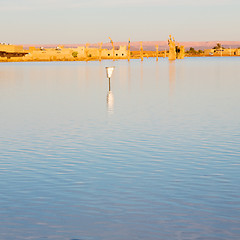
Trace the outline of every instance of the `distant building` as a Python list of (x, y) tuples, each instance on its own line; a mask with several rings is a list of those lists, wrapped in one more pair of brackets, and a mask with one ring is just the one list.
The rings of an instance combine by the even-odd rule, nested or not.
[(23, 46), (14, 45), (2, 43), (0, 45), (0, 51), (3, 52), (7, 52), (11, 53), (18, 52), (23, 52)]
[(73, 50), (69, 48), (64, 48), (59, 46), (55, 48), (44, 49), (46, 48), (41, 47), (37, 49), (34, 47), (29, 47), (29, 54), (24, 57), (24, 60), (29, 61), (48, 61), (65, 60), (69, 60), (73, 59), (72, 52), (73, 54)]
[(112, 59), (113, 57), (113, 53), (116, 59), (121, 58), (127, 58), (127, 53), (126, 46), (122, 46), (117, 50), (113, 50), (94, 48), (90, 48), (82, 46), (80, 46), (76, 48), (64, 48), (63, 46), (59, 46), (55, 48), (44, 49), (46, 48), (40, 48), (36, 49), (35, 47), (29, 47), (29, 51), (28, 49), (29, 54), (23, 58), (25, 59), (23, 60), (30, 61), (41, 61), (72, 60), (77, 60), (82, 59), (80, 60), (92, 59), (90, 58), (95, 59), (100, 57), (100, 53), (102, 59)]
[(236, 49), (235, 48), (234, 55), (240, 56), (240, 48)]
[(240, 49), (225, 48), (221, 48), (219, 49), (205, 49), (204, 51), (204, 55), (217, 56), (232, 56), (237, 55), (235, 56), (240, 56)]
[(23, 50), (23, 46), (14, 45), (3, 43), (1, 43), (0, 46), (0, 57), (6, 58), (17, 57), (21, 57), (23, 56), (28, 53)]
[(119, 49), (101, 49), (101, 50), (98, 48), (90, 48), (80, 47), (75, 50), (78, 51), (79, 57), (84, 56), (84, 54), (86, 58), (99, 58), (100, 53), (103, 59), (112, 59), (113, 57), (117, 59), (119, 58), (119, 59), (123, 58), (127, 58), (128, 54), (126, 47), (127, 46), (120, 46)]

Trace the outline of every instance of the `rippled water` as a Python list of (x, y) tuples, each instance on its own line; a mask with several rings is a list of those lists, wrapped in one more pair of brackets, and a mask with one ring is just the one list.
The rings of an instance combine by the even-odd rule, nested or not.
[[(190, 58), (173, 62), (161, 59), (156, 63), (154, 59), (138, 60), (128, 61), (78, 62), (18, 63), (1, 63), (0, 69), (0, 239), (7, 240), (37, 239), (78, 240), (199, 239), (240, 239), (240, 71), (240, 57), (222, 58)], [(105, 66), (116, 66), (111, 82), (111, 92), (108, 92), (108, 82), (106, 78)]]

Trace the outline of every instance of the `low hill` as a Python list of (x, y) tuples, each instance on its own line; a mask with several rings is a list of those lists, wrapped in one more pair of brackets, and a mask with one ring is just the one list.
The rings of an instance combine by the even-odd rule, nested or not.
[[(223, 47), (228, 48), (236, 48), (240, 47), (240, 41), (208, 41), (196, 42), (192, 41), (190, 42), (176, 42), (177, 44), (185, 46), (186, 51), (187, 50), (191, 47), (195, 48), (197, 50), (201, 49), (201, 50), (213, 48), (218, 43), (220, 43)], [(142, 42), (143, 46), (143, 49), (147, 51), (153, 51), (155, 50), (155, 46), (158, 45), (159, 46), (159, 50), (163, 50), (168, 49), (168, 46), (167, 41), (144, 41)], [(24, 45), (24, 48), (29, 48), (30, 46), (50, 48), (53, 48), (59, 45), (57, 44), (41, 44), (34, 45), (27, 44), (29, 45)], [(131, 50), (139, 50), (140, 48), (140, 41), (136, 42), (131, 42)], [(83, 44), (64, 44), (63, 43), (64, 47), (74, 48), (78, 46), (86, 46)], [(117, 48), (120, 46), (126, 45), (127, 47), (128, 43), (129, 42), (114, 42), (114, 46)], [(110, 49), (112, 48), (111, 43), (104, 43), (102, 47), (102, 48), (106, 48)], [(98, 49), (99, 45), (96, 43), (94, 44), (90, 44), (89, 47), (97, 47)]]

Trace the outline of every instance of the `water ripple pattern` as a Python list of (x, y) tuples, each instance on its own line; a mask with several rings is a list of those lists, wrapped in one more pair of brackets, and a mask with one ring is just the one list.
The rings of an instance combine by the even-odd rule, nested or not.
[[(62, 240), (158, 240), (174, 239), (214, 240), (240, 240), (240, 120), (239, 101), (240, 77), (239, 70), (240, 58), (189, 58), (172, 62), (162, 59), (157, 62), (153, 59), (127, 61), (77, 62), (21, 63), (2, 63), (0, 69), (0, 240), (37, 240), (41, 239)], [(111, 80), (111, 93), (108, 92), (108, 82), (104, 67), (114, 65), (116, 67)]]

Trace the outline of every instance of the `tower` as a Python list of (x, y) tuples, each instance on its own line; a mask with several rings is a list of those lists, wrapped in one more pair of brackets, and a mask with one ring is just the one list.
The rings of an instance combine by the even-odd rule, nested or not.
[(176, 60), (176, 46), (174, 38), (173, 39), (171, 35), (169, 35), (168, 43), (169, 47), (169, 54), (168, 56), (169, 60)]

